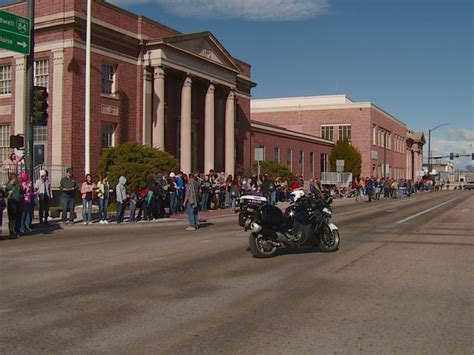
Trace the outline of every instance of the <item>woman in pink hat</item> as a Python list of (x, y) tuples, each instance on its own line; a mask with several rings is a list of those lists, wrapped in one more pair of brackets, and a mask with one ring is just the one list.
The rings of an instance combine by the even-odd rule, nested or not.
[(20, 233), (24, 234), (31, 231), (31, 226), (33, 218), (34, 208), (34, 197), (35, 195), (32, 184), (27, 173), (23, 172), (20, 176), (22, 181), (21, 189), (23, 196), (23, 203), (24, 201), (22, 215), (20, 225)]

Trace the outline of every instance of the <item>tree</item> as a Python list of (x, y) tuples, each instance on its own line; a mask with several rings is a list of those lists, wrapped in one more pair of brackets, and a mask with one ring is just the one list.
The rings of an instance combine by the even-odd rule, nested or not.
[[(274, 178), (276, 177), (280, 177), (282, 181), (287, 181), (291, 183), (293, 178), (293, 174), (289, 168), (285, 165), (279, 163), (275, 161), (260, 161), (260, 169), (261, 175), (266, 174), (270, 175)], [(252, 164), (252, 172), (257, 174), (257, 163)]]
[(127, 180), (127, 186), (131, 191), (134, 190), (136, 191), (144, 185), (145, 179), (148, 174), (162, 172), (167, 173), (178, 169), (178, 161), (171, 155), (158, 149), (148, 146), (141, 145), (137, 143), (130, 142), (114, 147), (105, 149), (101, 154), (99, 166), (100, 173), (108, 175), (111, 186), (117, 184), (119, 177), (123, 175)]
[(338, 141), (331, 151), (329, 159), (333, 171), (336, 170), (336, 160), (345, 160), (344, 169), (345, 172), (351, 172), (353, 175), (353, 177), (359, 177), (361, 173), (362, 158), (359, 150), (350, 144), (347, 138)]

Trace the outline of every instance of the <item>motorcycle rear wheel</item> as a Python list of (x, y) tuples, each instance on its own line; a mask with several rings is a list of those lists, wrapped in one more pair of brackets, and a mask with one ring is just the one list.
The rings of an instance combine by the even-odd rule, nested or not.
[(329, 226), (325, 225), (323, 229), (320, 239), (319, 248), (321, 252), (333, 252), (337, 250), (340, 242), (340, 236), (338, 230), (331, 230)]
[(278, 252), (278, 247), (272, 244), (270, 240), (268, 240), (261, 234), (251, 233), (249, 237), (249, 247), (252, 254), (255, 258), (267, 258), (274, 257)]

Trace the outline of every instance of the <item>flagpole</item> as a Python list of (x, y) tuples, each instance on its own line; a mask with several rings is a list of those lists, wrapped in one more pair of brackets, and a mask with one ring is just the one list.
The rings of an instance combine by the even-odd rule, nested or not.
[(91, 97), (90, 93), (91, 79), (91, 17), (92, 0), (87, 0), (87, 8), (86, 43), (86, 66), (85, 89), (85, 154), (85, 162), (84, 169), (85, 174), (90, 173), (90, 101)]

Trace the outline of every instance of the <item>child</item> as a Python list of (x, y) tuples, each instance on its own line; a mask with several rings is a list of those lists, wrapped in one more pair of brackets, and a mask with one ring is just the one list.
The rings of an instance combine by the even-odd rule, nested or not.
[(137, 194), (134, 192), (132, 192), (130, 196), (129, 207), (129, 217), (128, 221), (129, 223), (133, 223), (136, 222), (135, 218), (135, 214), (138, 198), (137, 199)]
[(3, 211), (5, 210), (6, 206), (5, 192), (1, 189), (0, 190), (0, 240), (5, 240), (7, 239), (3, 237), (2, 228), (3, 230)]

